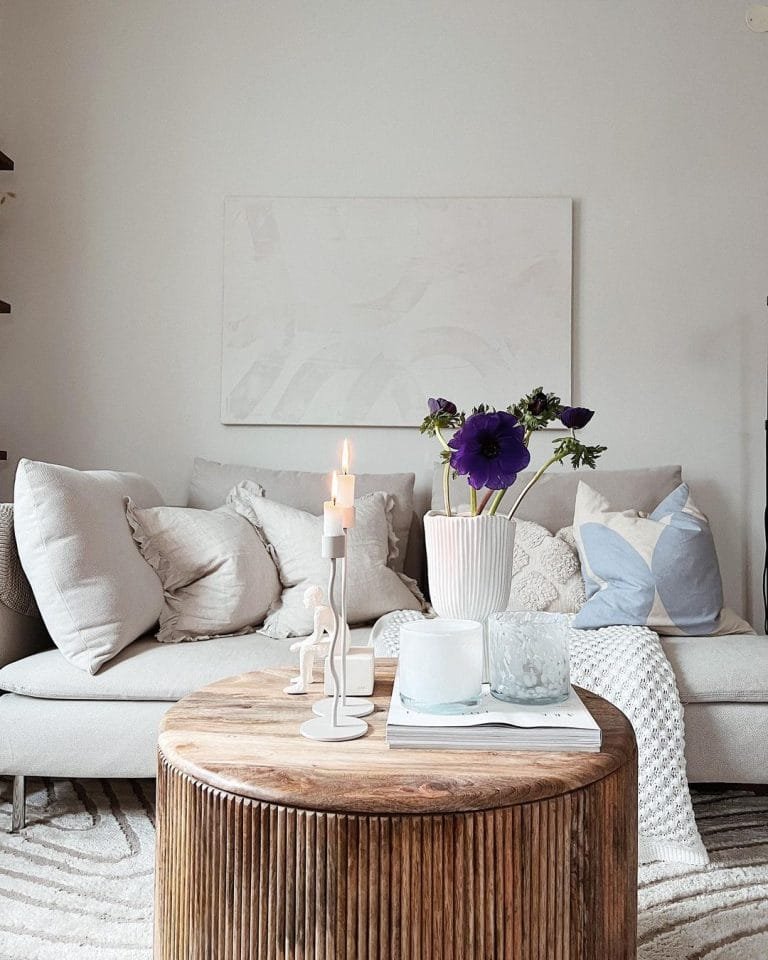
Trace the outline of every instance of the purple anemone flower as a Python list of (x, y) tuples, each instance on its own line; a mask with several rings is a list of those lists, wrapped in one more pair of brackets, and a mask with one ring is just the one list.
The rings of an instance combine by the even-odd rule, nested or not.
[(438, 414), (446, 414), (453, 417), (457, 412), (457, 408), (455, 404), (443, 398), (428, 398), (428, 406), (430, 415), (434, 416)]
[(528, 412), (534, 416), (540, 416), (547, 411), (548, 403), (548, 399), (546, 394), (542, 391), (538, 391), (531, 395), (528, 404)]
[(565, 427), (572, 430), (581, 429), (587, 425), (594, 415), (594, 411), (580, 407), (565, 407), (560, 413), (559, 417)]
[(470, 416), (449, 442), (451, 450), (450, 465), (459, 474), (468, 477), (469, 484), (476, 489), (484, 487), (494, 490), (505, 489), (513, 484), (518, 473), (530, 464), (530, 454), (524, 443), (524, 429), (513, 414), (502, 412), (477, 413)]

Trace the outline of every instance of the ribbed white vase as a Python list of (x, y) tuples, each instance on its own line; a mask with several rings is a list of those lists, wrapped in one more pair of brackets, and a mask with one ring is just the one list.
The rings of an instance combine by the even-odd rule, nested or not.
[(424, 522), (430, 597), (431, 603), (439, 617), (485, 621), (489, 615), (506, 609), (509, 601), (513, 568), (513, 557), (515, 522), (499, 515), (461, 516), (447, 517), (441, 513), (430, 511), (425, 515)]

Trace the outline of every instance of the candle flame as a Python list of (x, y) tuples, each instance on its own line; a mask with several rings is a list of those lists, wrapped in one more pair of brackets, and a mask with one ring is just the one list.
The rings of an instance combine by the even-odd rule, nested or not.
[(343, 445), (342, 458), (342, 474), (349, 474), (350, 458), (350, 454), (349, 441), (345, 438)]
[(331, 498), (334, 505), (335, 505), (337, 498), (338, 492), (338, 488), (337, 471), (334, 470), (332, 475)]

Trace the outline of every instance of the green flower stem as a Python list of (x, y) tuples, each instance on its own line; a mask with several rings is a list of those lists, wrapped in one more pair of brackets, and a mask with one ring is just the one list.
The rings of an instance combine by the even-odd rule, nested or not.
[[(450, 493), (450, 464), (447, 460), (444, 464), (443, 477), (443, 489), (445, 513), (448, 518), (452, 516)], [(450, 448), (441, 433), (439, 427), (435, 426), (435, 434), (444, 451), (451, 453)]]
[(470, 508), (471, 516), (475, 517), (478, 515), (477, 492), (474, 487), (470, 486)]
[(478, 509), (478, 513), (482, 514), (490, 499), (493, 494), (493, 490), (487, 490), (480, 501)]
[(451, 449), (448, 444), (445, 440), (440, 431), (439, 427), (435, 426), (435, 434), (444, 451), (451, 452)]
[(509, 513), (506, 518), (511, 520), (519, 507), (522, 501), (529, 491), (536, 483), (550, 466), (557, 462), (561, 462), (567, 454), (561, 453), (553, 456), (543, 464), (541, 468), (537, 471), (533, 477), (526, 485), (518, 497)]
[(498, 491), (497, 491), (495, 495), (488, 511), (488, 515), (495, 515), (506, 493), (508, 488), (504, 488)]

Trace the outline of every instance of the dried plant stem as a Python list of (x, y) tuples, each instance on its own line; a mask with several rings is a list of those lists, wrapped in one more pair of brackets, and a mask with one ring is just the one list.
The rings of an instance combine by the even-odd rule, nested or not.
[(478, 508), (478, 514), (482, 514), (490, 499), (494, 492), (494, 491), (488, 489), (481, 499)]

